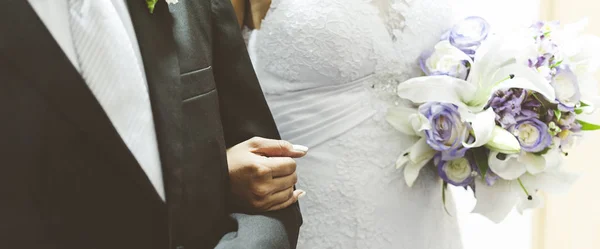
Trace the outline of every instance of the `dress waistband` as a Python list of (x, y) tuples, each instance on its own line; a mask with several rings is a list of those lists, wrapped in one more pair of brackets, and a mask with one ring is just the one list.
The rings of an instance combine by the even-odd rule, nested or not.
[(342, 134), (374, 115), (375, 111), (369, 104), (369, 91), (365, 85), (373, 76), (369, 75), (355, 81), (341, 85), (333, 85), (277, 94), (265, 94), (282, 138), (291, 142), (313, 147)]

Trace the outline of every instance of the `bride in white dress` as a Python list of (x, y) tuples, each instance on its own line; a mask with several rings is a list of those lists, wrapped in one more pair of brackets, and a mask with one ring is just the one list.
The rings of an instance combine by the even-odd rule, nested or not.
[[(283, 139), (310, 147), (310, 153), (298, 162), (299, 188), (306, 190), (309, 196), (300, 203), (304, 219), (298, 249), (336, 248), (347, 249), (462, 249), (457, 220), (446, 213), (442, 205), (442, 183), (430, 167), (423, 169), (414, 187), (407, 187), (402, 172), (394, 167), (396, 158), (415, 141), (397, 132), (384, 119), (388, 107), (407, 104), (397, 98), (394, 91), (397, 84), (409, 78), (422, 75), (417, 60), (421, 52), (434, 46), (455, 21), (463, 17), (455, 13), (457, 0), (273, 0), (271, 7), (259, 30), (252, 33), (249, 43), (249, 49), (256, 71)], [(422, 89), (429, 92), (437, 89)]]

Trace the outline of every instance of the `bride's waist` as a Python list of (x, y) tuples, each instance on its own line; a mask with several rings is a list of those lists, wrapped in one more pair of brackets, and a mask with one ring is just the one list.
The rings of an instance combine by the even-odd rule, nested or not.
[(275, 94), (266, 94), (266, 97), (282, 137), (295, 143), (304, 144), (308, 146), (314, 146), (340, 135), (373, 116), (379, 111), (373, 104), (374, 99), (371, 87), (373, 75), (343, 85), (327, 86)]

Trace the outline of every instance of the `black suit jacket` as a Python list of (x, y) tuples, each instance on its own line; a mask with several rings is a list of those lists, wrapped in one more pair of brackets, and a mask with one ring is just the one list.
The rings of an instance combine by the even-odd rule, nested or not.
[(294, 248), (301, 220), (297, 204), (282, 211), (259, 215), (231, 215), (235, 210), (230, 198), (226, 154), (227, 148), (254, 136), (275, 138), (279, 136), (252, 68), (229, 0), (181, 0), (178, 4), (167, 6), (164, 0), (160, 0), (153, 14), (149, 14), (144, 0), (127, 0), (145, 66), (164, 176), (167, 202), (162, 202), (143, 171), (114, 128), (94, 96), (26, 0), (1, 0), (0, 5), (0, 82), (0, 198), (0, 248), (42, 248), (73, 249), (90, 248), (177, 249), (214, 248), (219, 243), (219, 248)]

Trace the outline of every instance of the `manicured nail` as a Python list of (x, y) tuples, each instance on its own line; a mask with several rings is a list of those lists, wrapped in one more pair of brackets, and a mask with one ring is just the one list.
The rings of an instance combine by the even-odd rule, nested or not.
[(304, 153), (308, 152), (308, 150), (309, 148), (305, 146), (299, 145), (293, 145), (293, 149), (296, 151), (304, 152)]
[(298, 195), (298, 199), (299, 199), (305, 196), (306, 194), (306, 192), (302, 190), (301, 189), (301, 193)]

